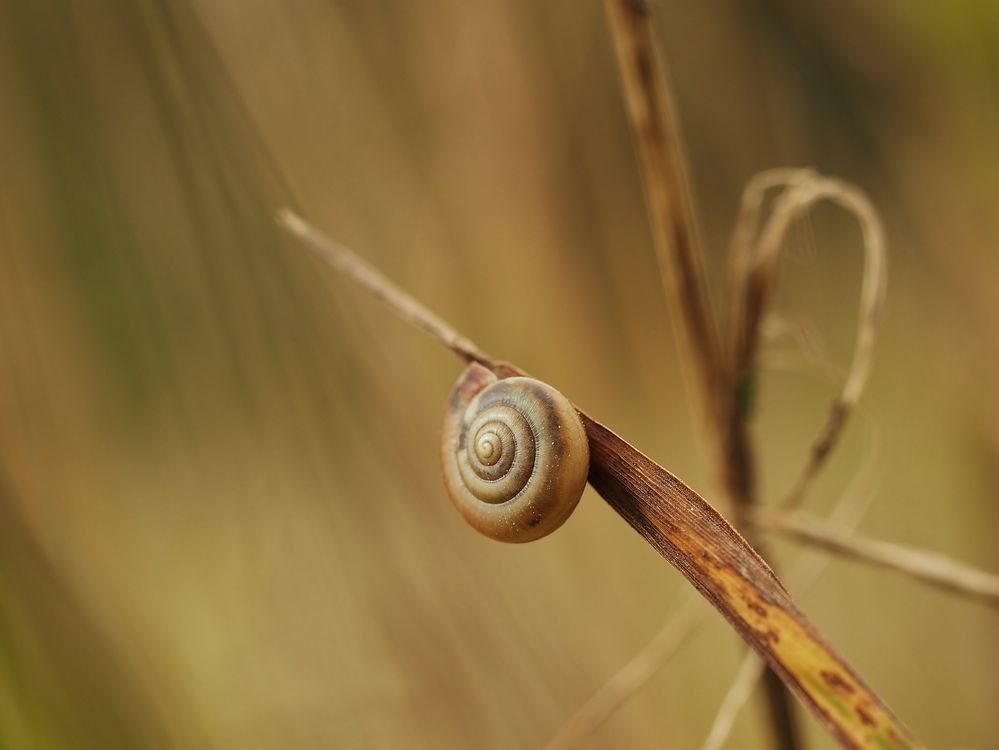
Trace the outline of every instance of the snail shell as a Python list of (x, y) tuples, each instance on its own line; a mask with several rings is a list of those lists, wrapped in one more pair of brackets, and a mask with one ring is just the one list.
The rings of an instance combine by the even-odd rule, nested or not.
[(445, 413), (441, 453), (445, 486), (454, 505), (469, 524), (488, 537), (505, 542), (528, 542), (546, 535), (560, 526), (576, 507), (588, 479), (589, 451), (586, 433), (577, 411), (563, 395), (543, 382), (524, 377), (499, 378), (481, 365), (472, 363), (453, 387)]

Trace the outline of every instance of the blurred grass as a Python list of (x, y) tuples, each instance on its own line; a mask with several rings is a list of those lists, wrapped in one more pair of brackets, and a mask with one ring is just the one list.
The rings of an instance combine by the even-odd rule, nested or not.
[[(284, 2), (0, 0), (0, 530), (0, 745), (15, 747), (528, 747), (541, 745), (565, 717), (650, 636), (680, 598), (682, 583), (590, 494), (561, 534), (521, 549), (490, 544), (464, 528), (444, 498), (435, 463), (440, 406), (458, 370), (449, 356), (283, 242), (271, 220), (276, 205), (291, 202), (493, 351), (544, 377), (711, 497), (713, 493), (678, 370), (646, 227), (642, 197), (599, 3), (343, 4), (306, 0)], [(815, 500), (827, 508), (870, 450), (865, 422), (882, 435), (884, 482), (865, 530), (999, 569), (994, 537), (999, 297), (996, 45), (999, 23), (991, 3), (934, 4), (656, 4), (687, 136), (716, 281), (742, 183), (758, 168), (802, 162), (861, 181), (884, 210), (892, 248), (889, 308), (869, 393)], [(999, 654), (996, 614), (863, 568), (837, 564), (802, 605), (928, 744), (988, 747), (999, 733), (992, 705)], [(724, 624), (717, 622), (596, 736), (598, 746), (694, 746), (703, 736), (740, 653)], [(820, 211), (782, 279), (781, 313), (818, 330), (829, 361), (845, 362), (854, 321), (860, 250), (848, 219)], [(759, 418), (769, 493), (788, 487), (833, 390), (829, 377), (795, 364), (763, 380)], [(755, 711), (741, 719), (733, 746), (760, 747), (764, 736)], [(947, 679), (963, 688), (950, 706), (931, 705), (924, 686)], [(831, 746), (810, 724), (814, 748)]]

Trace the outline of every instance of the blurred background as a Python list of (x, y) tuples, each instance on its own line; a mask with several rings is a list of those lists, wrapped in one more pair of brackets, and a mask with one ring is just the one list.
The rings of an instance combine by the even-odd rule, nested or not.
[[(450, 507), (438, 473), (438, 422), (459, 361), (280, 235), (272, 215), (290, 203), (485, 347), (549, 382), (719, 505), (721, 501), (658, 278), (635, 160), (601, 2), (278, 0), (0, 0), (0, 746), (13, 748), (540, 747), (673, 613), (689, 587), (590, 490), (562, 531), (531, 546), (505, 546), (476, 535)], [(716, 303), (723, 304), (726, 249), (743, 184), (759, 169), (798, 164), (856, 181), (882, 211), (891, 248), (888, 305), (868, 392), (808, 503), (825, 514), (857, 478), (873, 500), (861, 530), (999, 571), (999, 6), (991, 0), (653, 2), (687, 143)], [(931, 747), (999, 747), (999, 612), (839, 559), (812, 588), (793, 592), (821, 630)], [(850, 357), (860, 279), (859, 233), (849, 216), (825, 206), (796, 228), (788, 244), (757, 421), (764, 496), (774, 502), (792, 483)], [(699, 747), (744, 649), (714, 615), (690, 644), (591, 738), (591, 747)], [(741, 715), (729, 747), (768, 747), (758, 699)], [(812, 749), (834, 746), (812, 719), (800, 714)], [(789, 570), (801, 549), (775, 543), (776, 563)]]

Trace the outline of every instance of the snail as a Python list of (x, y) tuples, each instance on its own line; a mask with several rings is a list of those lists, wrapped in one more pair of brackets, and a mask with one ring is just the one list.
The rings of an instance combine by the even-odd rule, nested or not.
[(561, 526), (577, 505), (586, 483), (589, 465), (589, 449), (585, 429), (576, 408), (562, 394), (544, 382), (525, 377), (498, 378), (482, 365), (471, 363), (452, 389), (445, 412), (441, 451), (445, 487), (455, 507), (470, 525), (490, 538), (506, 542), (527, 542), (543, 537)]

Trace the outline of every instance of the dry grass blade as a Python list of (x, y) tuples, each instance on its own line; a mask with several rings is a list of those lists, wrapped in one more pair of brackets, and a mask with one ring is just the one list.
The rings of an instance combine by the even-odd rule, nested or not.
[[(562, 748), (578, 747), (665, 665), (685, 640), (686, 628), (694, 628), (700, 621), (704, 610), (699, 610), (697, 618), (690, 615), (690, 605), (684, 604), (651, 641), (593, 695), (559, 730), (549, 747)], [(735, 680), (720, 709), (704, 747), (719, 747), (727, 737), (735, 717), (748, 699), (756, 682), (763, 675), (763, 663), (752, 651), (745, 657)], [(874, 496), (869, 487), (879, 451), (875, 432), (873, 445), (867, 454), (865, 465), (832, 513), (832, 519), (852, 529), (859, 523)], [(829, 564), (829, 558), (813, 559), (796, 560), (789, 576), (798, 591), (810, 588)], [(760, 668), (752, 671), (744, 665), (748, 662), (756, 663)], [(671, 648), (664, 648), (663, 643), (671, 644)]]
[[(864, 266), (857, 336), (849, 372), (838, 396), (834, 399), (822, 428), (812, 444), (808, 460), (784, 502), (786, 508), (800, 505), (810, 484), (821, 469), (835, 444), (850, 412), (859, 398), (867, 378), (886, 289), (886, 255), (883, 231), (879, 217), (864, 194), (856, 188), (837, 179), (820, 176), (809, 170), (770, 170), (756, 176), (747, 187), (733, 241), (734, 284), (740, 301), (734, 323), (736, 388), (744, 391), (751, 388), (757, 368), (757, 358), (761, 324), (771, 303), (779, 253), (789, 228), (818, 202), (824, 200), (837, 204), (855, 216), (861, 227), (864, 252)], [(760, 230), (765, 193), (771, 188), (785, 187), (767, 221)]]
[[(580, 410), (590, 446), (589, 484), (655, 549), (687, 578), (694, 588), (717, 609), (746, 642), (756, 650), (825, 727), (845, 747), (917, 748), (920, 743), (838, 654), (826, 644), (767, 565), (721, 514), (686, 484)], [(324, 259), (394, 309), (403, 319), (428, 331), (427, 320), (441, 324), (442, 341), (467, 361), (470, 353), (450, 347), (457, 332), (365, 264), (366, 271), (359, 280), (353, 264), (338, 262), (343, 250), (299, 219), (297, 225), (311, 229), (307, 235), (295, 231), (295, 235), (321, 247)], [(480, 362), (501, 377), (524, 373), (520, 369), (491, 358), (475, 349)], [(281, 223), (288, 225), (286, 212)]]
[(546, 747), (546, 750), (567, 750), (578, 747), (585, 741), (657, 672), (687, 641), (694, 633), (708, 612), (703, 606), (699, 597), (691, 595), (642, 650), (633, 657), (620, 669), (572, 716), (561, 727)]
[[(661, 668), (684, 642), (688, 628), (693, 629), (700, 621), (703, 611), (699, 609), (697, 618), (690, 616), (690, 604), (684, 604), (664, 626), (656, 636), (592, 696), (560, 729), (548, 748), (569, 748), (579, 746)], [(865, 460), (865, 465), (834, 510), (832, 518), (852, 529), (856, 527), (874, 497), (872, 492), (863, 490), (870, 482), (879, 452), (875, 433), (874, 443)], [(718, 717), (706, 743), (723, 742), (732, 726), (725, 715), (726, 710), (737, 714), (745, 703), (763, 672), (761, 660), (751, 651), (743, 660), (743, 666), (748, 661), (758, 664), (761, 669), (747, 674), (748, 667), (742, 667), (719, 712)], [(809, 588), (828, 565), (830, 560), (826, 557), (821, 559), (797, 560), (789, 575), (796, 587), (802, 590)], [(670, 644), (670, 648), (664, 648), (664, 643)]]
[[(748, 701), (756, 685), (764, 673), (764, 663), (755, 653), (750, 652), (745, 655), (733, 681), (722, 702), (701, 750), (719, 750), (725, 743), (730, 735), (737, 717)], [(873, 489), (869, 487), (879, 451), (874, 448), (867, 454), (866, 465), (837, 504), (831, 516), (846, 527), (852, 530), (860, 523), (875, 496)], [(804, 591), (812, 587), (829, 565), (829, 558), (817, 558), (806, 553), (801, 556), (807, 558), (795, 561), (790, 577), (793, 589)]]
[(603, 498), (621, 515), (714, 606), (844, 747), (911, 747), (919, 745), (911, 734), (838, 654), (821, 637), (796, 605), (768, 566), (714, 508), (674, 476), (581, 411), (589, 439), (591, 455), (590, 482)]
[(950, 592), (978, 599), (992, 606), (999, 606), (999, 575), (982, 571), (937, 553), (909, 548), (896, 544), (857, 536), (801, 512), (793, 514), (756, 514), (754, 523), (761, 529), (832, 552), (844, 557), (904, 574), (925, 583)]

